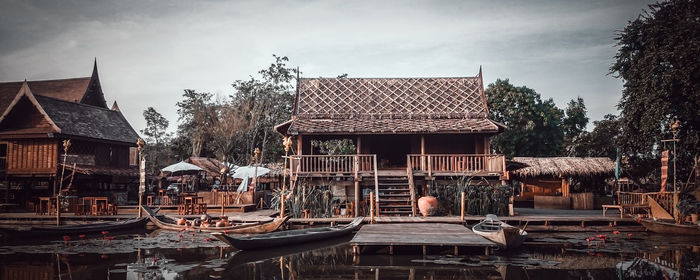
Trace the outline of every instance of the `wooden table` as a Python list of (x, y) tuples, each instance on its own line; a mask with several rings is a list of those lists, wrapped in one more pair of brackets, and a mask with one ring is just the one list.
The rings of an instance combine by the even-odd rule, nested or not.
[(54, 209), (54, 204), (55, 198), (53, 197), (39, 197), (39, 202), (37, 206), (36, 213), (37, 214), (39, 215), (50, 214), (49, 212), (53, 209)]
[(90, 211), (90, 214), (95, 216), (108, 214), (109, 211), (108, 206), (109, 206), (107, 197), (82, 197), (83, 201), (88, 203)]

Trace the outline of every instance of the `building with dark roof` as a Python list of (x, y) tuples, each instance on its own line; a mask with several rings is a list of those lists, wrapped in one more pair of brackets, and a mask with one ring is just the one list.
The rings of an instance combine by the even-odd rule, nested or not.
[[(0, 168), (4, 181), (0, 191), (4, 191), (3, 201), (31, 208), (38, 196), (52, 196), (61, 188), (66, 194), (82, 196), (111, 196), (114, 203), (125, 203), (127, 190), (137, 185), (136, 152), (135, 148), (138, 135), (119, 110), (115, 102), (111, 109), (107, 107), (95, 63), (91, 77), (67, 79), (0, 83)], [(65, 154), (62, 143), (70, 139), (71, 145)]]
[[(498, 180), (505, 175), (505, 161), (503, 155), (490, 155), (489, 138), (503, 131), (505, 126), (488, 118), (488, 113), (481, 70), (476, 77), (436, 78), (299, 78), (297, 86), (291, 120), (274, 127), (277, 132), (287, 137), (296, 144), (295, 153), (291, 157), (290, 172), (293, 182), (302, 178), (320, 179), (334, 177), (333, 184), (343, 184), (344, 180), (355, 182), (355, 205), (360, 204), (361, 188), (375, 188), (380, 214), (415, 214), (415, 198), (425, 186), (438, 179), (463, 175), (487, 177)], [(319, 155), (320, 149), (313, 143), (333, 139), (350, 139), (356, 148), (356, 154), (341, 156)]]

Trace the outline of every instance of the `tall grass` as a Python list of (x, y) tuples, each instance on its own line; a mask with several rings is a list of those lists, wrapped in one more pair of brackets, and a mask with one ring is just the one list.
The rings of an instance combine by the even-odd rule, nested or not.
[(475, 215), (484, 215), (489, 214), (504, 215), (508, 215), (508, 208), (509, 200), (512, 195), (511, 187), (502, 185), (494, 186), (489, 185), (487, 181), (481, 177), (477, 177), (463, 176), (446, 185), (434, 185), (428, 189), (428, 194), (437, 198), (439, 206), (438, 215), (454, 215), (460, 213), (461, 207), (461, 193), (465, 191), (465, 210), (466, 214)]
[(296, 185), (291, 187), (283, 193), (282, 190), (281, 189), (273, 190), (273, 195), (271, 199), (271, 208), (278, 210), (281, 208), (281, 200), (282, 194), (285, 194), (285, 215), (295, 218), (300, 218), (306, 209), (309, 213), (309, 217), (318, 218), (325, 218), (332, 217), (334, 207), (338, 205), (338, 201), (332, 201), (332, 193), (329, 186), (318, 186), (310, 185), (305, 181), (298, 181)]

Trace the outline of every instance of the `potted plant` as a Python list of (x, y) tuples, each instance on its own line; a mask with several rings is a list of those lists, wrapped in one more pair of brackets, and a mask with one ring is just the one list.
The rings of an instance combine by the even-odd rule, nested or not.
[(681, 199), (676, 206), (676, 207), (679, 213), (683, 216), (690, 216), (691, 218), (692, 223), (697, 223), (698, 219), (698, 213), (700, 213), (700, 202), (687, 199)]

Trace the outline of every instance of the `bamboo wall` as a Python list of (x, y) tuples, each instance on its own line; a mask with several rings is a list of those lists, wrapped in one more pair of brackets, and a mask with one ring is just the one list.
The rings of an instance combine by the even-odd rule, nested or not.
[(9, 141), (7, 149), (7, 174), (55, 174), (57, 169), (58, 153), (58, 142), (54, 139), (29, 139), (25, 140), (19, 140)]

